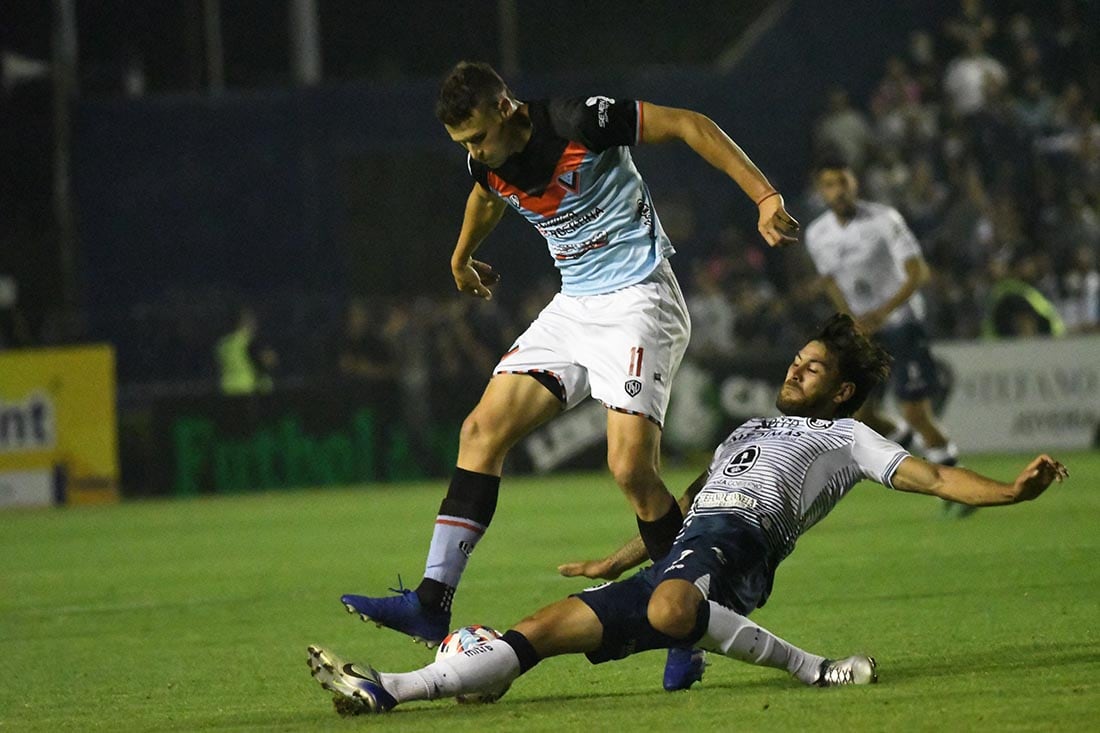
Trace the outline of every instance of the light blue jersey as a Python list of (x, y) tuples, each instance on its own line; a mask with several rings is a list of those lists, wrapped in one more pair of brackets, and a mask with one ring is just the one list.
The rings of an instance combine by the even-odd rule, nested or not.
[(546, 240), (551, 255), (562, 277), (562, 293), (576, 296), (608, 293), (643, 281), (674, 250), (657, 217), (651, 196), (629, 153), (629, 146), (639, 141), (643, 123), (641, 102), (592, 97), (585, 99), (564, 99), (526, 103), (532, 126), (531, 138), (523, 150), (507, 159), (497, 170), (469, 159), (470, 173), (483, 186), (506, 201), (530, 222)]

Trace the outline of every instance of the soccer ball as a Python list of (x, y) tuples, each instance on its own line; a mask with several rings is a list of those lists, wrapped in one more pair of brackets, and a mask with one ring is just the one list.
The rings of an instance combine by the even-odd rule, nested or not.
[[(501, 638), (501, 634), (491, 627), (475, 624), (456, 629), (446, 636), (437, 649), (435, 658), (437, 662), (458, 656), (476, 647)], [(460, 703), (489, 703), (494, 702), (501, 698), (510, 687), (510, 683), (501, 688), (486, 690), (475, 693), (457, 696), (456, 700)]]

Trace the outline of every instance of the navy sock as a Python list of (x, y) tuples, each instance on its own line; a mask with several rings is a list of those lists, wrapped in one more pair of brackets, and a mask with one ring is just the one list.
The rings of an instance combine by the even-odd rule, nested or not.
[(520, 665), (520, 673), (524, 674), (536, 665), (541, 659), (536, 651), (527, 638), (520, 632), (513, 630), (509, 630), (503, 634), (502, 640), (509, 644), (516, 654)]

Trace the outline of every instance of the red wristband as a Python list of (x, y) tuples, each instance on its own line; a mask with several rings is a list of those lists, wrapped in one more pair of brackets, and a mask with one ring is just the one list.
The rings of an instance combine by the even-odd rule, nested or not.
[(771, 197), (779, 195), (779, 191), (773, 190), (772, 192), (767, 194), (763, 197), (754, 203), (758, 206), (764, 201)]

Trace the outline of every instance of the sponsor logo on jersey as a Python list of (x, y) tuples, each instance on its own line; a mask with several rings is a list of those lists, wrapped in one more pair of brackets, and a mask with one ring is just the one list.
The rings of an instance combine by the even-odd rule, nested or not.
[(753, 497), (737, 491), (732, 492), (712, 490), (705, 490), (698, 495), (695, 501), (695, 507), (699, 509), (723, 509), (738, 508), (755, 510), (757, 506), (757, 500)]
[(652, 233), (653, 229), (653, 209), (646, 199), (642, 198), (637, 201), (637, 214), (643, 225), (646, 229)]
[(543, 236), (549, 238), (560, 238), (571, 234), (583, 226), (596, 220), (605, 212), (601, 207), (594, 207), (584, 213), (578, 214), (571, 212), (558, 216), (544, 222), (535, 224), (536, 230)]
[(552, 249), (554, 258), (558, 260), (573, 260), (578, 259), (590, 251), (606, 247), (609, 243), (606, 231), (601, 231), (595, 236), (578, 244), (566, 243), (555, 241), (550, 242)]
[(521, 207), (519, 195), (513, 193), (506, 197), (506, 201), (515, 208), (518, 209)]
[(625, 382), (624, 387), (625, 390), (630, 397), (635, 397), (642, 391), (642, 383), (636, 379), (630, 379)]
[(731, 458), (723, 469), (723, 475), (730, 477), (738, 476), (750, 470), (755, 464), (760, 454), (760, 449), (754, 445), (750, 445), (736, 454)]
[(826, 430), (833, 426), (833, 421), (819, 418), (808, 418), (807, 424), (811, 429), (820, 430)]
[(604, 96), (594, 96), (588, 98), (585, 103), (587, 107), (597, 106), (597, 120), (599, 128), (605, 128), (609, 122), (608, 110), (611, 104), (614, 104), (614, 99)]

